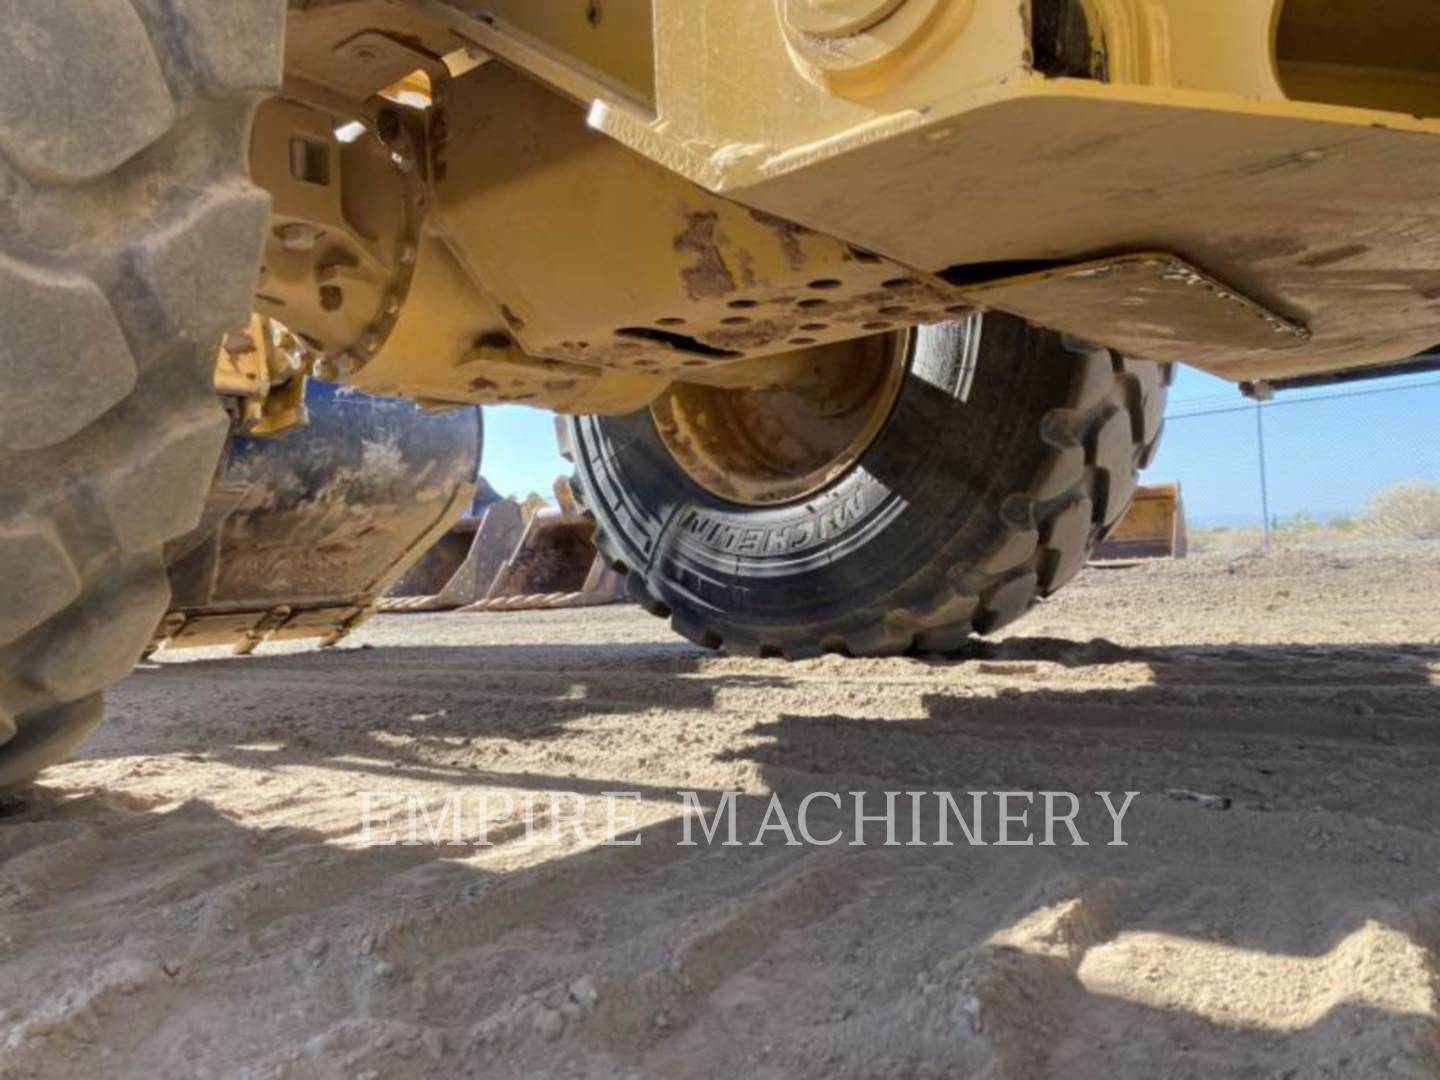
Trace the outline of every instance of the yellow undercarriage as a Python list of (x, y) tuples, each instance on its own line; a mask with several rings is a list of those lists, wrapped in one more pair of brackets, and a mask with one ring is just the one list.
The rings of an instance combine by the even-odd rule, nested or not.
[(722, 387), (781, 385), (809, 349), (994, 307), (1144, 358), (1190, 362), (1230, 379), (1252, 381), (1398, 361), (1440, 341), (1440, 12), (1427, 0), (492, 0), (353, 0), (292, 6), (286, 96), (263, 109), (253, 148), (255, 173), (276, 199), (257, 311), (284, 324), (318, 355), (327, 373), (365, 389), (438, 403), (519, 401), (569, 412), (624, 412), (646, 405), (675, 382)]

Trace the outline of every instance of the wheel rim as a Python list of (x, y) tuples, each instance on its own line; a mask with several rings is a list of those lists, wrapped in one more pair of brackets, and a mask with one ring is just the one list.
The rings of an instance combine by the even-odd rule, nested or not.
[(655, 427), (666, 449), (691, 480), (711, 493), (741, 505), (765, 507), (801, 500), (827, 487), (855, 467), (887, 423), (908, 371), (914, 332), (906, 330), (800, 350), (771, 361), (778, 377), (760, 388), (729, 388), (691, 383), (675, 384), (651, 406)]

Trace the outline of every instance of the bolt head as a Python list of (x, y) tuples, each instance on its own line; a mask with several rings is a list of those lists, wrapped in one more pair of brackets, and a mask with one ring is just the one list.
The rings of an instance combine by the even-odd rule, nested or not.
[(292, 223), (282, 227), (280, 231), (280, 239), (285, 250), (290, 251), (309, 251), (314, 249), (320, 231), (314, 226), (304, 223)]

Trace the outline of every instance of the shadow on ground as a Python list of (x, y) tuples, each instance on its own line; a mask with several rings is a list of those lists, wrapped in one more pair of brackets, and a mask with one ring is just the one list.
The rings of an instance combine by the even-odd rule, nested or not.
[[(842, 667), (714, 660), (682, 645), (394, 647), (165, 666), (136, 674), (116, 695), (115, 719), (84, 757), (92, 764), (158, 755), (251, 772), (310, 767), (355, 774), (357, 782), (598, 793), (623, 789), (674, 802), (664, 759), (697, 757), (696, 770), (755, 778), (735, 802), (741, 838), (755, 836), (774, 790), (792, 808), (810, 790), (1140, 791), (1130, 848), (899, 848), (682, 845), (675, 817), (644, 828), (638, 846), (589, 849), (511, 871), (477, 866), (446, 846), (347, 848), (308, 828), (249, 829), (200, 797), (161, 812), (132, 797), (44, 788), (0, 822), (0, 935), (11, 945), (9, 1037), (0, 1023), (0, 1063), (51, 1075), (180, 1073), (191, 1060), (298, 1069), (298, 1075), (442, 1075), (482, 1067), (489, 1075), (872, 1076), (1429, 1076), (1440, 1066), (1433, 998), (1440, 919), (1434, 880), (1440, 861), (1440, 648), (1433, 646), (1118, 646), (1109, 642), (1013, 637), (945, 662)], [(508, 766), (495, 752), (561, 754), (553, 770)], [(818, 803), (814, 832), (846, 827), (848, 815)], [(36, 1021), (66, 1010), (64, 1047)], [(104, 1004), (124, 977), (139, 981), (119, 1009)], [(139, 975), (114, 974), (123, 960), (154, 955)], [(698, 792), (713, 811), (729, 786), (715, 782)], [(1079, 820), (1088, 837), (1104, 822), (1092, 802)], [(707, 716), (732, 734), (698, 744)], [(245, 1029), (265, 1024), (263, 1048)]]

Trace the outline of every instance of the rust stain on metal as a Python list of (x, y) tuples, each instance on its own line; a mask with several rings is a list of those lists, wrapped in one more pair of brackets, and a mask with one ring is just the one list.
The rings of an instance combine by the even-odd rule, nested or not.
[(741, 284), (747, 289), (753, 289), (760, 283), (754, 269), (754, 256), (749, 250), (740, 250), (737, 255), (736, 260), (739, 265)]
[(252, 335), (246, 330), (228, 332), (224, 341), (224, 349), (233, 355), (238, 356), (247, 354), (257, 351), (258, 347)]
[(724, 349), (742, 352), (764, 348), (793, 332), (792, 321), (781, 319), (771, 319), (734, 329), (728, 328), (713, 330), (704, 335), (705, 342)]
[(804, 267), (806, 260), (799, 238), (811, 232), (808, 228), (756, 209), (750, 209), (749, 212), (754, 220), (775, 232), (787, 262), (792, 270), (798, 270)]
[(720, 251), (717, 239), (719, 216), (716, 212), (687, 212), (685, 230), (674, 240), (674, 248), (678, 253), (695, 255), (695, 264), (682, 269), (682, 276), (688, 297), (695, 300), (723, 297), (737, 290), (736, 282)]

